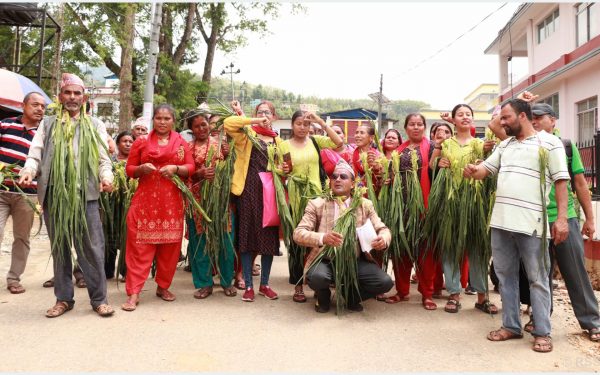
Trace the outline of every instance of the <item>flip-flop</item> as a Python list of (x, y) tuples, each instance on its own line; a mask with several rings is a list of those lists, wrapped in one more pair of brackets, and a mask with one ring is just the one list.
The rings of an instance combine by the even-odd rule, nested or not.
[(600, 328), (598, 327), (596, 327), (589, 330), (588, 331), (588, 335), (590, 340), (594, 342), (600, 342)]
[(405, 302), (409, 300), (409, 297), (407, 296), (401, 296), (398, 294), (396, 294), (385, 299), (385, 302), (389, 304), (393, 304), (401, 302)]
[(139, 300), (138, 300), (134, 303), (132, 303), (132, 302), (128, 300), (120, 306), (122, 310), (130, 312), (136, 310), (138, 303), (139, 305)]
[(24, 287), (19, 283), (13, 283), (9, 285), (8, 284), (7, 289), (12, 294), (20, 294), (25, 292), (26, 291)]
[(428, 299), (423, 299), (422, 302), (423, 307), (427, 310), (435, 310), (437, 309), (437, 305), (433, 300), (426, 298)]
[(515, 333), (504, 328), (500, 328), (500, 329), (492, 331), (487, 335), (487, 339), (491, 341), (504, 341), (514, 339), (522, 339), (524, 335)]

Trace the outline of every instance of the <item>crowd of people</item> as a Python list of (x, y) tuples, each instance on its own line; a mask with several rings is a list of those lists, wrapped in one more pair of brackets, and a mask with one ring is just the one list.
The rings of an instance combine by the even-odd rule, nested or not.
[[(409, 300), (410, 283), (416, 281), (424, 310), (437, 310), (436, 298), (443, 298), (442, 289), (448, 290), (444, 311), (457, 314), (461, 308), (460, 296), (468, 285), (478, 297), (474, 307), (486, 314), (497, 314), (500, 309), (489, 300), (488, 274), (491, 258), (502, 301), (502, 327), (486, 336), (491, 342), (522, 338), (524, 329), (535, 337), (533, 351), (551, 352), (552, 269), (555, 261), (564, 277), (577, 319), (593, 341), (600, 341), (598, 304), (583, 265), (583, 234), (592, 238), (595, 225), (589, 194), (577, 148), (552, 134), (557, 116), (549, 105), (535, 103), (536, 95), (526, 92), (498, 107), (489, 126), (495, 136), (475, 139), (473, 111), (467, 104), (458, 104), (427, 130), (427, 120), (421, 113), (409, 113), (404, 120), (405, 140), (397, 129), (388, 129), (379, 143), (376, 127), (365, 123), (357, 127), (353, 144), (347, 144), (344, 129), (330, 124), (312, 112), (296, 111), (291, 118), (292, 138), (283, 141), (271, 126), (278, 115), (272, 102), (262, 101), (248, 118), (237, 101), (230, 104), (235, 115), (224, 117), (202, 108), (186, 112), (182, 121), (189, 131), (185, 136), (175, 131), (178, 112), (168, 104), (157, 105), (151, 119), (140, 118), (113, 140), (100, 120), (85, 113), (85, 87), (79, 76), (64, 73), (54, 114), (44, 116), (45, 104), (40, 93), (30, 93), (23, 99), (23, 115), (0, 123), (0, 162), (18, 165), (19, 181), (3, 181), (8, 190), (0, 192), (0, 234), (9, 214), (13, 217), (14, 239), (6, 289), (15, 294), (26, 292), (20, 278), (25, 270), (34, 211), (29, 202), (37, 195), (50, 237), (53, 261), (55, 304), (45, 314), (56, 318), (75, 307), (72, 275), (76, 270), (88, 291), (92, 308), (102, 317), (115, 313), (107, 298), (107, 279), (124, 277), (127, 297), (121, 307), (125, 312), (138, 309), (141, 293), (151, 271), (156, 280), (156, 295), (167, 302), (176, 300), (171, 284), (182, 254), (183, 236), (190, 241), (186, 252), (195, 289), (194, 298), (205, 299), (212, 295), (216, 276), (225, 296), (235, 297), (239, 288), (246, 303), (256, 300), (253, 276), (260, 275), (258, 294), (273, 300), (280, 296), (269, 284), (273, 257), (281, 255), (281, 239), (287, 250), (291, 299), (298, 303), (306, 303), (305, 285), (316, 292), (315, 312), (329, 312), (334, 291), (337, 310), (363, 311), (362, 301), (373, 298), (391, 305)], [(123, 218), (116, 219), (98, 202), (121, 191), (128, 189), (115, 206)], [(571, 192), (571, 179), (586, 218), (581, 231)], [(521, 302), (532, 306), (532, 320), (522, 328), (520, 317)], [(118, 183), (118, 165), (122, 165), (123, 182)], [(386, 270), (391, 260), (393, 279)], [(70, 249), (75, 248), (76, 265)]]

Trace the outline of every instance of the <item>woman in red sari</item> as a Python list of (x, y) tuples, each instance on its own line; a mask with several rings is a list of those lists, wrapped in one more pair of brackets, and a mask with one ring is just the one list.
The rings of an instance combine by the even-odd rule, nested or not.
[(139, 301), (139, 295), (148, 276), (153, 260), (156, 259), (156, 281), (157, 285), (156, 295), (166, 301), (174, 301), (176, 296), (168, 290), (171, 284), (179, 257), (184, 227), (184, 201), (181, 193), (175, 184), (170, 179), (175, 173), (185, 180), (194, 170), (194, 161), (186, 141), (177, 133), (172, 130), (175, 119), (174, 109), (169, 104), (161, 104), (155, 108), (153, 118), (153, 129), (145, 139), (137, 138), (131, 149), (126, 168), (127, 175), (132, 178), (139, 178), (139, 185), (132, 199), (127, 216), (127, 232), (126, 255), (127, 272), (126, 277), (126, 291), (129, 297), (121, 308), (126, 311), (134, 311)]
[[(396, 149), (400, 155), (400, 169), (401, 173), (412, 169), (411, 152), (415, 150), (418, 160), (418, 175), (424, 204), (426, 210), (431, 186), (431, 178), (428, 166), (434, 149), (434, 143), (425, 137), (426, 122), (424, 116), (418, 113), (412, 113), (406, 116), (404, 126), (408, 139)], [(436, 266), (432, 250), (428, 251), (423, 243), (417, 255), (415, 267), (418, 278), (418, 289), (422, 296), (423, 307), (427, 310), (435, 310), (437, 306), (432, 299)], [(413, 264), (410, 258), (406, 255), (400, 259), (396, 257), (392, 257), (396, 289), (397, 293), (384, 301), (390, 303), (396, 303), (408, 300), (411, 272)], [(405, 176), (398, 176), (395, 178), (402, 178)], [(403, 183), (403, 188), (407, 185)]]

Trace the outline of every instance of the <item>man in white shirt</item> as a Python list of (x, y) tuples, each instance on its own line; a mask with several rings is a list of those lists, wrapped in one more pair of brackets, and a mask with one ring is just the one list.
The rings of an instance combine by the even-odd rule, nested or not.
[[(545, 132), (536, 132), (531, 123), (532, 115), (530, 105), (522, 99), (513, 99), (503, 105), (500, 114), (500, 122), (509, 138), (501, 142), (487, 160), (478, 165), (468, 164), (464, 170), (464, 176), (482, 180), (490, 174), (498, 174), (496, 198), (490, 223), (492, 252), (495, 270), (500, 282), (503, 312), (503, 327), (488, 334), (487, 338), (492, 341), (501, 341), (522, 338), (519, 297), (519, 259), (523, 262), (529, 279), (533, 312), (536, 325), (532, 333), (535, 337), (533, 350), (539, 352), (552, 352), (550, 316), (551, 296), (548, 279), (549, 256), (546, 250), (548, 243), (545, 233), (549, 231), (546, 209), (551, 187), (554, 182), (558, 209), (558, 218), (552, 228), (552, 237), (555, 243), (563, 242), (568, 236), (567, 213), (567, 184), (569, 179), (564, 148), (560, 139)], [(540, 160), (543, 155), (547, 161)]]

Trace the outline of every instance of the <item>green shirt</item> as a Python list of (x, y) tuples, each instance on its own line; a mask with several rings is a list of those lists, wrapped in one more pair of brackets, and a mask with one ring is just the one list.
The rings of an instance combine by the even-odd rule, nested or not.
[[(305, 146), (301, 148), (294, 147), (289, 140), (283, 141), (280, 147), (283, 154), (290, 152), (292, 164), (291, 176), (307, 176), (319, 194), (321, 191), (321, 184), (319, 176), (319, 155), (311, 140), (307, 138), (307, 142)], [(336, 146), (334, 142), (328, 137), (315, 135), (313, 137), (320, 149), (334, 149)], [(293, 196), (290, 193), (290, 198)]]
[[(572, 156), (570, 165), (573, 175), (584, 173), (584, 167), (581, 159), (580, 154), (576, 146), (571, 141), (572, 152)], [(557, 220), (557, 205), (555, 195), (555, 187), (553, 184), (549, 196), (549, 203), (547, 207), (548, 220), (551, 224)], [(574, 207), (573, 194), (572, 196), (571, 184), (567, 182), (568, 194), (568, 208), (567, 217), (568, 219), (577, 217), (577, 213)]]

